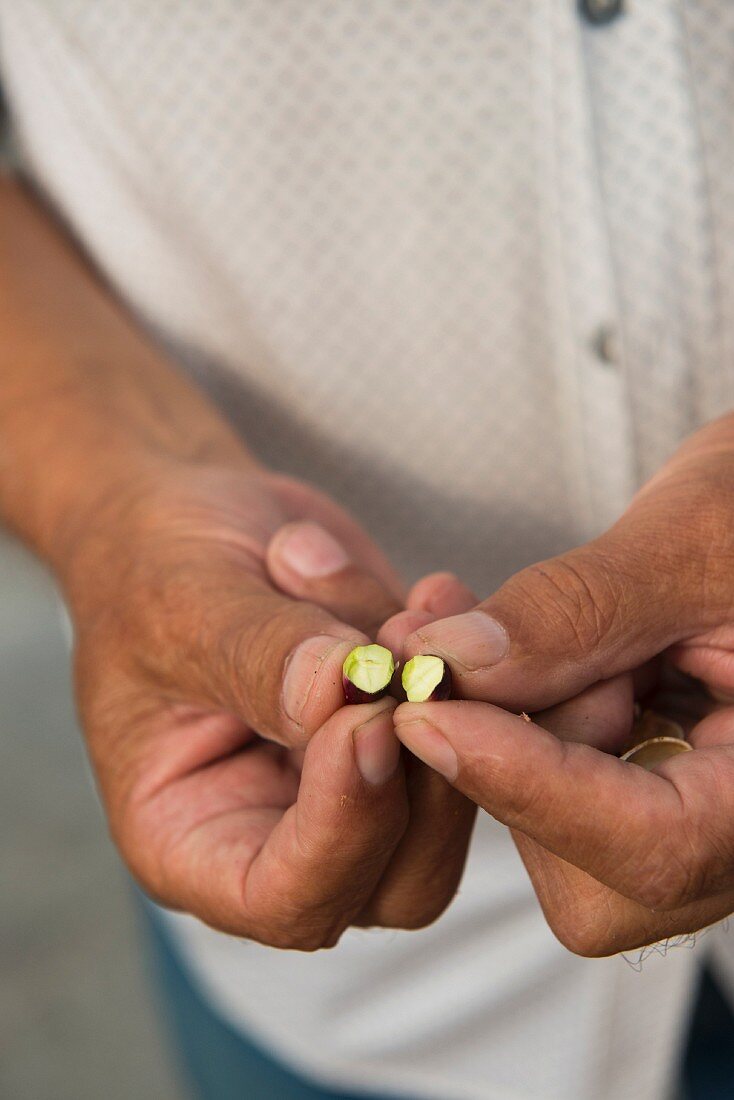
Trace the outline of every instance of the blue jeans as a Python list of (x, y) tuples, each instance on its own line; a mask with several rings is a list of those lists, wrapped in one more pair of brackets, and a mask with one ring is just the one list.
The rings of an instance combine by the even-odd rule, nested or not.
[(154, 980), (156, 997), (178, 1062), (182, 1070), (191, 1095), (198, 1100), (390, 1100), (383, 1095), (334, 1091), (309, 1082), (281, 1064), (240, 1031), (233, 1028), (207, 1003), (189, 975), (166, 928), (147, 901), (139, 906), (144, 934), (145, 955)]

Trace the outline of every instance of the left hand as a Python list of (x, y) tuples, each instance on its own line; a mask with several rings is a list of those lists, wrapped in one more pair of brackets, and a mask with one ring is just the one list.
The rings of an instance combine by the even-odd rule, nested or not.
[[(274, 946), (308, 950), (334, 945), (348, 925), (419, 927), (433, 920), (451, 900), (460, 878), (475, 807), (413, 758), (405, 768), (392, 721), (395, 700), (344, 707), (340, 665), (354, 644), (363, 644), (387, 618), (393, 623), (404, 601), (391, 568), (372, 539), (334, 503), (310, 486), (265, 471), (234, 465), (195, 467), (163, 462), (97, 509), (90, 524), (81, 519), (64, 586), (75, 627), (75, 660), (79, 708), (113, 836), (130, 869), (146, 891), (165, 905), (190, 912), (218, 929)], [(410, 600), (413, 627), (470, 608), (476, 601), (458, 582), (432, 584), (433, 597)]]
[[(520, 572), (474, 611), (422, 627), (406, 642), (406, 651), (438, 654), (449, 660), (462, 701), (399, 706), (394, 717), (399, 736), (406, 746), (494, 816), (511, 827), (548, 921), (560, 940), (579, 955), (606, 955), (698, 929), (734, 912), (734, 707), (725, 704), (734, 699), (734, 416), (729, 415), (695, 434), (636, 498), (621, 520), (600, 538), (583, 547)], [(672, 669), (698, 677), (684, 702), (693, 750), (666, 761), (650, 772), (615, 758), (631, 731), (635, 694), (653, 706)], [(499, 707), (537, 712), (532, 723)]]

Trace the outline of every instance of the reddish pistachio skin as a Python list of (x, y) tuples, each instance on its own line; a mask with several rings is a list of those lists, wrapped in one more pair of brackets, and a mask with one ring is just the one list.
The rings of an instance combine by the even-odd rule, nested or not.
[(366, 691), (360, 688), (345, 676), (343, 676), (343, 688), (345, 701), (348, 705), (370, 703), (377, 701), (386, 695), (390, 685), (388, 684), (379, 691), (372, 693)]
[(453, 680), (451, 671), (447, 663), (444, 661), (444, 670), (443, 677), (430, 696), (428, 701), (444, 701), (450, 699), (452, 695), (453, 685)]
[(389, 693), (398, 703), (405, 702), (407, 698), (405, 691), (402, 684), (402, 662), (396, 662), (394, 673), (388, 689)]
[[(448, 700), (452, 696), (453, 682), (452, 674), (449, 666), (443, 659), (431, 654), (419, 655), (407, 662), (403, 669), (401, 680), (402, 689), (409, 701), (418, 702), (432, 702)], [(414, 689), (418, 686), (415, 682), (415, 670), (410, 667), (420, 662), (424, 659), (440, 663), (441, 676), (430, 694), (422, 698)], [(410, 691), (408, 681), (412, 678), (413, 682)]]

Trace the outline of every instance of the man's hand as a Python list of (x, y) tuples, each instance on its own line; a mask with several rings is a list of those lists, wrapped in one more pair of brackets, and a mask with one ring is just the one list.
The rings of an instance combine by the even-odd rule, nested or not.
[[(433, 652), (449, 660), (457, 689), (466, 701), (399, 706), (395, 725), (404, 744), (502, 822), (510, 825), (552, 929), (572, 950), (589, 955), (608, 954), (700, 928), (734, 912), (734, 707), (725, 704), (734, 697), (734, 417), (728, 416), (696, 434), (639, 494), (626, 514), (606, 535), (582, 548), (518, 573), (492, 597), (467, 614), (422, 627), (406, 640), (406, 652)], [(635, 695), (686, 723), (693, 749), (648, 771), (615, 758), (630, 735)], [(702, 683), (670, 695), (671, 670), (695, 675)], [(501, 708), (535, 711), (535, 723)]]
[[(332, 945), (350, 923), (418, 927), (434, 919), (450, 901), (461, 873), (475, 808), (432, 772), (413, 760), (407, 778), (392, 724), (394, 701), (344, 708), (340, 665), (352, 647), (366, 641), (403, 603), (398, 582), (384, 558), (360, 527), (326, 497), (301, 483), (260, 472), (172, 469), (169, 474), (119, 497), (74, 544), (67, 588), (76, 629), (76, 678), (82, 719), (114, 836), (134, 875), (163, 903), (192, 912), (220, 929), (275, 945), (307, 949)], [(430, 622), (429, 606), (459, 612), (475, 602), (457, 582), (426, 581), (411, 599), (412, 608), (385, 628), (397, 645), (401, 621)]]
[[(412, 759), (404, 770), (392, 725), (390, 700), (368, 707), (342, 707), (341, 666), (345, 654), (403, 606), (403, 593), (384, 557), (351, 519), (316, 490), (264, 471), (221, 415), (163, 354), (132, 315), (113, 297), (45, 208), (19, 183), (0, 177), (0, 515), (54, 571), (67, 597), (76, 628), (76, 675), (81, 714), (114, 835), (133, 870), (153, 894), (224, 929), (272, 943), (307, 948), (333, 943), (350, 921), (414, 927), (437, 917), (457, 888), (473, 818), (473, 807), (440, 778)], [(459, 613), (477, 602), (456, 581), (430, 578), (407, 597), (409, 609), (384, 627), (396, 650), (404, 633), (438, 615)]]

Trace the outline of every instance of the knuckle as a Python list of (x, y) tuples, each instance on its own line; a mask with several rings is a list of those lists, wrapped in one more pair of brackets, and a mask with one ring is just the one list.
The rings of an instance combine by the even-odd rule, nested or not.
[(284, 921), (276, 924), (269, 924), (256, 938), (267, 945), (282, 950), (291, 950), (303, 953), (313, 953), (320, 950), (332, 948), (338, 943), (342, 932), (341, 928), (326, 928), (314, 925), (310, 926), (307, 922)]
[(389, 905), (376, 909), (371, 915), (371, 921), (373, 925), (397, 930), (414, 931), (427, 928), (438, 920), (450, 904), (457, 892), (453, 890), (449, 893), (443, 894), (418, 907), (412, 907), (408, 902)]
[(310, 953), (336, 946), (348, 922), (343, 910), (324, 898), (320, 902), (299, 900), (299, 893), (291, 889), (281, 892), (278, 899), (270, 888), (267, 893), (248, 897), (246, 889), (243, 898), (244, 909), (248, 915), (248, 922), (250, 927), (249, 938), (278, 949)]
[(456, 888), (451, 891), (441, 894), (412, 913), (407, 907), (390, 923), (390, 927), (403, 930), (418, 930), (426, 928), (432, 925), (441, 917), (453, 900), (456, 894)]
[(429, 890), (423, 875), (420, 882), (402, 879), (400, 891), (385, 892), (384, 896), (375, 898), (364, 912), (360, 923), (398, 930), (413, 931), (429, 927), (439, 919), (453, 901), (458, 891), (461, 874), (457, 872), (450, 880), (439, 884), (432, 883)]
[(282, 672), (282, 661), (278, 659), (280, 647), (279, 636), (285, 624), (286, 604), (278, 606), (269, 593), (264, 593), (258, 598), (251, 596), (246, 607), (236, 608), (233, 613), (222, 615), (206, 649), (214, 659), (209, 661), (216, 683), (216, 689), (223, 698), (232, 697), (240, 710), (263, 734), (274, 737), (278, 734), (271, 717), (276, 713)]
[(564, 645), (571, 654), (585, 654), (601, 645), (612, 630), (618, 618), (624, 599), (615, 571), (600, 557), (595, 556), (586, 548), (583, 555), (568, 555), (530, 566), (517, 576), (514, 596), (519, 601), (524, 616), (535, 611), (556, 633), (556, 644)]

